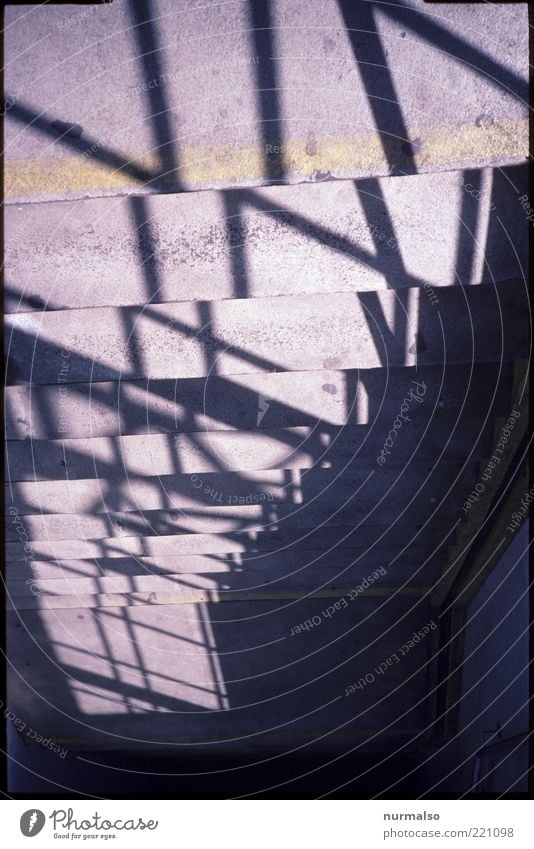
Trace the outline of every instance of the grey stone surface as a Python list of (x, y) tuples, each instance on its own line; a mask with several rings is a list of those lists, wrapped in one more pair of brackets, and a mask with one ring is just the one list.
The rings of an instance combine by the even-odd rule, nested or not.
[(305, 185), (137, 198), (98, 199), (74, 202), (6, 207), (6, 311), (23, 312), (81, 307), (137, 305), (179, 301), (212, 301), (221, 299), (344, 291), (369, 291), (421, 286), (465, 285), (527, 277), (528, 221), (517, 198), (527, 191), (527, 167), (518, 167), (349, 182), (327, 182), (312, 186)]
[(207, 473), (201, 476), (175, 474), (170, 476), (64, 481), (24, 481), (10, 484), (14, 507), (21, 516), (33, 513), (71, 513), (74, 529), (77, 513), (98, 513), (179, 509), (212, 513), (228, 506), (235, 511), (234, 516), (245, 515), (249, 506), (261, 506), (266, 523), (272, 513), (274, 523), (279, 505), (284, 505), (287, 511), (301, 512), (317, 503), (333, 512), (339, 507), (357, 505), (361, 509), (373, 509), (384, 501), (396, 507), (396, 495), (405, 506), (407, 495), (439, 500), (454, 482), (465, 478), (468, 482), (479, 465), (476, 461), (442, 462), (436, 465), (432, 460), (396, 465), (394, 460), (383, 465), (359, 462), (357, 458), (350, 463), (326, 469), (285, 469), (239, 472)]
[[(355, 569), (345, 568), (342, 574), (338, 575), (331, 569), (321, 569), (305, 568), (292, 575), (231, 574), (221, 578), (220, 574), (182, 575), (153, 576), (149, 575), (94, 578), (66, 578), (35, 581), (30, 587), (24, 582), (13, 582), (8, 588), (9, 603), (16, 609), (40, 608), (56, 602), (59, 610), (64, 602), (73, 607), (79, 597), (81, 607), (87, 596), (94, 596), (91, 606), (97, 608), (101, 605), (100, 595), (124, 595), (124, 602), (133, 601), (143, 593), (155, 593), (162, 596), (174, 596), (181, 599), (195, 599), (199, 591), (215, 595), (221, 602), (240, 593), (245, 602), (252, 596), (268, 596), (273, 592), (283, 596), (286, 589), (292, 597), (296, 592), (301, 595), (339, 591), (339, 596), (360, 585), (361, 581), (370, 573), (361, 567)], [(397, 592), (404, 594), (399, 584), (405, 583), (413, 593), (414, 583), (420, 586), (425, 580), (424, 588), (428, 590), (440, 575), (427, 570), (413, 582), (409, 573), (400, 578), (396, 568), (388, 580), (370, 589), (361, 589), (359, 595), (391, 595)]]
[(440, 365), (355, 371), (330, 368), (323, 371), (287, 372), (241, 375), (156, 381), (131, 381), (71, 384), (66, 390), (65, 385), (12, 385), (5, 388), (6, 430), (8, 439), (88, 438), (126, 434), (186, 432), (304, 426), (316, 429), (324, 426), (369, 425), (380, 415), (397, 414), (413, 380), (426, 383), (425, 408), (448, 415), (480, 416), (481, 412), (491, 415), (510, 415), (511, 363), (473, 363), (462, 366), (448, 362)]
[(302, 541), (303, 548), (286, 548), (272, 543), (270, 548), (257, 551), (238, 551), (215, 554), (166, 555), (155, 558), (100, 558), (96, 561), (10, 561), (7, 565), (8, 588), (11, 595), (37, 594), (40, 587), (46, 588), (51, 580), (65, 589), (87, 579), (85, 593), (99, 586), (97, 579), (120, 579), (118, 586), (128, 589), (144, 588), (126, 584), (130, 577), (150, 582), (151, 577), (170, 576), (172, 580), (181, 576), (186, 580), (204, 576), (223, 588), (252, 575), (258, 582), (287, 577), (303, 582), (316, 575), (332, 581), (336, 577), (362, 580), (380, 567), (386, 572), (374, 577), (383, 584), (399, 584), (408, 578), (417, 584), (428, 583), (436, 578), (443, 561), (444, 550), (430, 549), (419, 541), (403, 553), (401, 546), (393, 547), (376, 546), (356, 547), (358, 541), (351, 535), (345, 546), (317, 549), (306, 548), (306, 540)]
[[(388, 414), (376, 419), (371, 426), (350, 424), (344, 428), (296, 428), (237, 431), (202, 432), (188, 435), (174, 434), (153, 434), (112, 438), (102, 437), (89, 440), (15, 441), (7, 443), (7, 476), (10, 481), (58, 479), (63, 475), (66, 480), (120, 476), (126, 474), (130, 477), (168, 475), (179, 471), (192, 474), (222, 471), (241, 471), (277, 468), (302, 469), (313, 467), (327, 468), (337, 464), (350, 462), (355, 457), (367, 461), (377, 460), (396, 414)], [(473, 458), (480, 457), (490, 448), (487, 432), (487, 412), (482, 408), (480, 418), (455, 418), (445, 414), (439, 409), (427, 411), (428, 419), (423, 417), (422, 412), (413, 411), (402, 438), (394, 454), (397, 465), (404, 458), (428, 459), (441, 455), (444, 460), (460, 460), (472, 451)]]
[[(367, 731), (398, 721), (404, 732), (417, 726), (424, 717), (424, 683), (428, 646), (423, 640), (385, 675), (377, 675), (373, 686), (345, 697), (345, 689), (397, 649), (432, 617), (426, 604), (416, 599), (399, 597), (387, 600), (362, 597), (357, 601), (359, 617), (355, 623), (352, 608), (342, 609), (316, 629), (290, 637), (292, 627), (322, 612), (329, 599), (305, 599), (289, 602), (256, 602), (253, 618), (248, 617), (242, 603), (231, 602), (204, 606), (178, 605), (101, 610), (97, 618), (91, 610), (20, 611), (9, 615), (9, 649), (15, 664), (25, 670), (23, 679), (13, 679), (12, 694), (24, 720), (47, 729), (47, 733), (77, 744), (101, 742), (109, 734), (117, 734), (116, 744), (128, 746), (132, 739), (148, 742), (172, 738), (175, 745), (241, 739), (241, 745), (255, 747), (259, 736), (269, 734), (273, 743), (284, 730), (311, 738), (354, 720)], [(132, 638), (140, 653), (135, 660)], [(375, 708), (382, 703), (380, 721)], [(33, 692), (23, 681), (31, 681)]]
[[(528, 356), (529, 344), (528, 290), (522, 282), (502, 286), (444, 287), (436, 305), (425, 291), (413, 288), (386, 292), (321, 294), (249, 300), (229, 300), (203, 304), (156, 305), (144, 308), (69, 310), (67, 322), (63, 311), (6, 316), (6, 338), (10, 359), (11, 382), (56, 383), (114, 379), (188, 377), (273, 371), (296, 371), (340, 366), (365, 369), (398, 365), (507, 360)], [(302, 338), (313, 338), (313, 347), (303, 346)]]
[[(211, 566), (227, 557), (239, 560), (268, 554), (274, 550), (280, 552), (310, 550), (320, 552), (367, 547), (373, 549), (380, 546), (402, 552), (408, 545), (423, 546), (431, 545), (437, 550), (436, 528), (427, 523), (408, 528), (404, 523), (398, 523), (385, 527), (381, 525), (343, 526), (341, 519), (338, 525), (331, 521), (320, 527), (308, 527), (296, 521), (300, 516), (296, 514), (285, 519), (283, 528), (249, 528), (229, 533), (196, 533), (186, 531), (173, 535), (172, 539), (160, 537), (154, 539), (136, 538), (141, 541), (137, 545), (134, 538), (125, 538), (119, 541), (110, 539), (106, 541), (106, 553), (102, 556), (102, 546), (97, 542), (93, 543), (92, 548), (85, 556), (93, 560), (84, 560), (77, 551), (71, 559), (60, 555), (44, 560), (31, 558), (7, 560), (7, 569), (26, 570), (30, 578), (35, 568), (40, 575), (42, 567), (47, 574), (51, 564), (70, 571), (75, 569), (79, 575), (93, 574), (95, 568), (105, 574), (107, 567), (115, 572), (134, 559), (142, 570), (146, 568), (157, 569), (159, 564), (168, 559), (187, 557), (207, 556)], [(133, 547), (131, 556), (126, 551), (121, 554), (117, 542)], [(156, 550), (153, 556), (149, 549), (153, 546)], [(341, 511), (335, 518), (342, 515)]]
[(15, 202), (119, 193), (303, 181), (407, 172), (440, 170), (524, 161), (526, 154), (528, 35), (526, 5), (480, 7), (447, 5), (432, 9), (419, 0), (391, 4), (281, 0), (275, 3), (197, 5), (169, 0), (156, 0), (146, 7), (127, 1), (84, 11), (63, 6), (10, 7), (6, 22), (11, 36), (6, 43), (6, 93), (8, 100), (6, 138), (9, 196)]
[(110, 537), (86, 540), (75, 538), (60, 540), (29, 542), (30, 551), (22, 543), (10, 542), (6, 544), (7, 561), (30, 564), (41, 561), (100, 559), (132, 557), (154, 557), (211, 553), (218, 555), (224, 553), (265, 551), (263, 543), (269, 546), (276, 545), (309, 549), (340, 548), (366, 544), (370, 534), (370, 545), (396, 545), (402, 548), (422, 542), (435, 544), (450, 538), (458, 520), (456, 513), (452, 517), (437, 513), (442, 522), (432, 521), (434, 511), (429, 508), (423, 514), (419, 505), (401, 514), (391, 523), (379, 524), (383, 517), (375, 514), (369, 518), (369, 524), (358, 524), (362, 514), (353, 509), (338, 510), (330, 515), (319, 505), (316, 510), (290, 511), (289, 517), (279, 508), (284, 523), (254, 524), (252, 532), (245, 522), (241, 531), (222, 532), (207, 516), (193, 532), (186, 530), (169, 535)]

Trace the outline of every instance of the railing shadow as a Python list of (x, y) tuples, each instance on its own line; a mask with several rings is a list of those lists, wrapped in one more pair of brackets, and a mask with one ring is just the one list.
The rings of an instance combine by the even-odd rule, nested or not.
[[(240, 361), (244, 373), (282, 374), (285, 363), (219, 337), (209, 301), (198, 301), (196, 325), (173, 319), (176, 337), (198, 340), (202, 347), (204, 375), (189, 395), (177, 398), (175, 381), (172, 414), (157, 405), (171, 398), (172, 381), (141, 380), (145, 362), (136, 327), (140, 307), (120, 309), (131, 368), (91, 360), (74, 349), (68, 351), (70, 396), (92, 399), (122, 417), (122, 423), (140, 422), (152, 402), (149, 425), (170, 438), (166, 447), (172, 471), (151, 475), (130, 469), (119, 439), (109, 439), (103, 459), (91, 457), (91, 443), (67, 447), (64, 477), (47, 476), (33, 489), (9, 473), (8, 493), (20, 516), (61, 515), (48, 482), (63, 484), (78, 508), (62, 513), (73, 518), (73, 537), (32, 541), (32, 560), (50, 567), (57, 562), (60, 579), (74, 582), (88, 577), (127, 579), (117, 607), (105, 597), (114, 590), (84, 594), (86, 607), (20, 609), (12, 613), (11, 651), (16, 655), (16, 634), (33, 667), (46, 666), (39, 682), (54, 698), (46, 710), (28, 684), (16, 684), (15, 699), (30, 703), (57, 734), (70, 730), (77, 748), (84, 732), (95, 742), (102, 734), (121, 739), (125, 715), (135, 743), (151, 734), (158, 745), (179, 749), (201, 732), (201, 744), (215, 746), (234, 729), (236, 739), (271, 741), (272, 728), (288, 727), (275, 744), (282, 751), (296, 739), (362, 723), (362, 742), (387, 723), (374, 727), (375, 697), (367, 694), (355, 708), (340, 698), (356, 654), (358, 675), (391, 649), (391, 638), (383, 635), (390, 620), (418, 625), (430, 614), (423, 593), (407, 600), (386, 592), (385, 612), (376, 614), (376, 598), (362, 597), (358, 616), (369, 620), (367, 637), (355, 636), (354, 611), (349, 608), (333, 621), (331, 631), (317, 630), (305, 649), (289, 636), (296, 623), (321, 614), (328, 600), (366, 576), (388, 540), (397, 551), (412, 539), (415, 520), (432, 528), (421, 535), (418, 564), (433, 553), (441, 531), (434, 507), (461, 477), (455, 492), (464, 491), (475, 473), (452, 465), (433, 477), (431, 454), (419, 455), (421, 467), (415, 480), (419, 500), (403, 520), (407, 486), (396, 468), (366, 487), (370, 469), (360, 459), (367, 432), (343, 454), (335, 453), (361, 420), (370, 423), (380, 401), (372, 375), (344, 369), (342, 361), (324, 365), (323, 398), (338, 390), (327, 375), (341, 371), (339, 392), (346, 420), (335, 423), (287, 401), (280, 403), (218, 371), (218, 357), (228, 351)], [(353, 4), (340, 0), (340, 9), (390, 169), (416, 174), (413, 151), (374, 18), (373, 3)], [(374, 238), (374, 253), (264, 199), (257, 191), (224, 192), (235, 299), (249, 298), (251, 290), (241, 215), (247, 206), (270, 217), (285, 213), (292, 228), (384, 273), (390, 288), (415, 288), (425, 282), (407, 270), (401, 254), (387, 254), (382, 240)], [(258, 107), (265, 150), (265, 176), (269, 182), (285, 180), (281, 159), (268, 156), (268, 144), (283, 145), (283, 130), (270, 3), (251, 3), (252, 46), (263, 61), (257, 65)], [(305, 446), (309, 464), (306, 468), (229, 469), (202, 435), (209, 417), (223, 430), (244, 429), (245, 411), (249, 430), (259, 437), (276, 415), (276, 438), (290, 456)], [(179, 154), (164, 88), (154, 87), (147, 103), (161, 162), (153, 172), (124, 159), (119, 152), (97, 146), (95, 160), (159, 192), (179, 187)], [(391, 323), (374, 291), (360, 296), (382, 366), (389, 366), (388, 351), (414, 346), (414, 368), (426, 333), (407, 294), (400, 292)], [(65, 359), (65, 351), (19, 327), (8, 338), (8, 381), (12, 386), (50, 384), (51, 365)], [(144, 198), (130, 198), (130, 209), (145, 286), (144, 316), (158, 326), (165, 320), (153, 307), (162, 290), (157, 261), (157, 244)], [(384, 696), (391, 725), (403, 742), (424, 723), (424, 664)], [(524, 89), (516, 77), (428, 20), (423, 25), (406, 10), (395, 7), (384, 10), (429, 39), (465, 61), (478, 60), (484, 73), (498, 74), (496, 81), (519, 97)], [(160, 42), (150, 1), (129, 5), (143, 75), (155, 79), (163, 75)], [(173, 571), (178, 555), (147, 551), (162, 535), (170, 538), (168, 551), (179, 549), (180, 537), (210, 534), (209, 516), (223, 550), (204, 552), (203, 573)], [(88, 146), (66, 130), (60, 136), (47, 119), (18, 102), (9, 117), (33, 127), (78, 153)], [(157, 604), (150, 594), (138, 600), (139, 577), (167, 577), (173, 593), (196, 593), (194, 603)], [(377, 180), (357, 182), (355, 186), (370, 226), (379, 207), (389, 230), (395, 231)], [(466, 199), (462, 214), (465, 236), (458, 239), (458, 282), (470, 283), (469, 235), (476, 229), (476, 206)], [(236, 509), (225, 527), (212, 493), (226, 484), (226, 494), (244, 500), (277, 490), (278, 497), (252, 503), (255, 515)], [(171, 437), (184, 431), (204, 465), (201, 491)], [(32, 411), (44, 432), (57, 431), (57, 407), (37, 391)], [(76, 520), (102, 513), (110, 536), (76, 537)], [(225, 401), (210, 409), (204, 393), (209, 379)], [(139, 549), (129, 556), (119, 549), (122, 538), (139, 540)], [(454, 523), (459, 501), (451, 501), (438, 516)], [(254, 613), (243, 617), (243, 605), (251, 592), (256, 592)], [(137, 381), (143, 386), (140, 399), (120, 394)], [(309, 428), (305, 442), (288, 427)], [(385, 489), (395, 509), (381, 507)], [(417, 569), (404, 582), (414, 589)], [(19, 430), (11, 414), (10, 432)]]

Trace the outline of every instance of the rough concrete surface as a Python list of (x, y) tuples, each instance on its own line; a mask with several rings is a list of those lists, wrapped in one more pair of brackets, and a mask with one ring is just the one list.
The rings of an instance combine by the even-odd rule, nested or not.
[(289, 0), (253, 5), (244, 2), (213, 4), (153, 0), (149, 5), (125, 2), (97, 6), (86, 15), (75, 6), (9, 8), (6, 23), (12, 31), (6, 50), (6, 94), (11, 101), (6, 128), (6, 189), (13, 202), (119, 193), (264, 184), (407, 173), (441, 170), (525, 161), (527, 153), (527, 111), (528, 33), (526, 4), (430, 8), (420, 0), (387, 4), (324, 0)]
[[(197, 751), (284, 754), (297, 745), (344, 753), (353, 742), (365, 753), (422, 753), (440, 731), (437, 705), (451, 700), (448, 683), (433, 700), (432, 689), (461, 663), (457, 590), (486, 530), (473, 536), (456, 575), (454, 542), (465, 534), (465, 501), (500, 463), (491, 501), (472, 511), (494, 527), (501, 490), (515, 493), (504, 467), (516, 443), (502, 434), (524, 433), (521, 381), (530, 352), (527, 244), (531, 224), (526, 199), (528, 28), (525, 4), (431, 4), (416, 0), (237, 0), (118, 0), (108, 4), (8, 7), (6, 43), (6, 463), (9, 704), (19, 717), (76, 752), (106, 748)], [(482, 652), (481, 676), (492, 659)]]
[(45, 212), (40, 205), (11, 205), (6, 208), (6, 306), (9, 313), (94, 306), (115, 306), (328, 292), (395, 289), (424, 284), (433, 287), (498, 282), (527, 277), (527, 218), (518, 219), (518, 198), (526, 193), (527, 171), (523, 166), (504, 169), (469, 170), (365, 180), (190, 194), (97, 199), (84, 202), (47, 203)]

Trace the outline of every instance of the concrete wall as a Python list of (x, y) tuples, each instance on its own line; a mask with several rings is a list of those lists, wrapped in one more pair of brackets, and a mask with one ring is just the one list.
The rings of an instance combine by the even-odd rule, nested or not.
[[(528, 666), (529, 656), (528, 633), (529, 612), (528, 605), (528, 522), (519, 529), (511, 545), (503, 554), (498, 564), (468, 609), (468, 621), (465, 644), (465, 662), (463, 672), (460, 726), (463, 734), (475, 743), (496, 743), (498, 739), (508, 738), (526, 731), (529, 725), (528, 696)], [(519, 784), (514, 784), (528, 767), (528, 748), (524, 743), (510, 756), (502, 752), (493, 776), (491, 789), (497, 792), (526, 789), (526, 775)], [(501, 731), (495, 734), (483, 733), (498, 727)]]
[(529, 619), (528, 522), (525, 522), (468, 608), (458, 734), (449, 744), (431, 758), (422, 772), (425, 789), (443, 792), (462, 793), (470, 790), (476, 753), (483, 745), (514, 737), (512, 742), (491, 748), (491, 776), (478, 786), (478, 792), (523, 792), (527, 791), (528, 743), (520, 735), (529, 729), (529, 653), (528, 630)]

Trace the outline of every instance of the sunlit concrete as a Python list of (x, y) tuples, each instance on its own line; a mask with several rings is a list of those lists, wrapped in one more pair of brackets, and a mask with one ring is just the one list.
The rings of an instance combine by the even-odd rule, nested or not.
[[(527, 167), (397, 177), (295, 186), (137, 198), (96, 199), (85, 202), (49, 203), (43, 216), (40, 207), (27, 204), (6, 207), (6, 311), (20, 312), (71, 307), (134, 305), (165, 302), (344, 291), (372, 291), (426, 284), (431, 287), (507, 280), (526, 275), (528, 220), (517, 221), (517, 198), (526, 192)], [(458, 256), (458, 236), (470, 251)], [(513, 229), (513, 243), (504, 235)]]
[[(526, 5), (430, 8), (420, 0), (382, 4), (293, 0), (253, 4), (243, 2), (195, 8), (185, 2), (154, 0), (145, 7), (133, 1), (98, 5), (87, 14), (74, 7), (9, 8), (6, 22), (11, 35), (6, 44), (6, 92), (10, 105), (6, 127), (6, 188), (10, 200), (18, 202), (119, 193), (263, 184), (272, 181), (311, 181), (404, 173), (441, 170), (525, 161), (527, 153), (528, 33)], [(377, 98), (386, 98), (386, 109)]]

